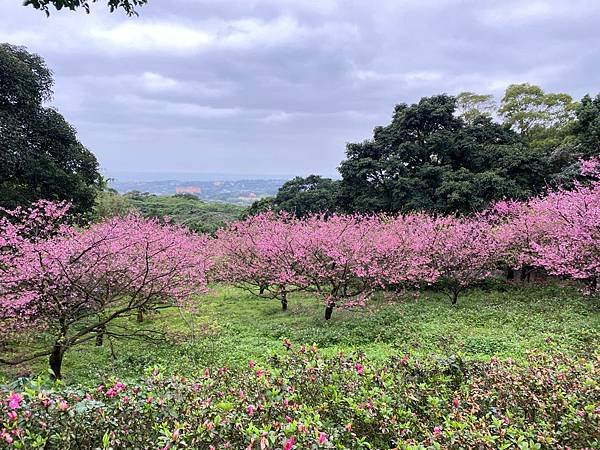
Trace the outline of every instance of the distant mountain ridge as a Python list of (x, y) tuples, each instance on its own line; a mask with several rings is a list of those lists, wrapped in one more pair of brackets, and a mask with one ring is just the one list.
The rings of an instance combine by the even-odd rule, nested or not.
[(289, 174), (258, 174), (216, 173), (192, 172), (146, 171), (131, 171), (121, 170), (115, 171), (106, 169), (102, 171), (104, 176), (117, 182), (148, 182), (171, 181), (183, 181), (187, 180), (200, 181), (230, 181), (253, 180), (287, 180), (295, 177), (297, 175)]
[(121, 193), (125, 193), (133, 191), (146, 192), (157, 195), (171, 195), (181, 193), (193, 194), (206, 201), (214, 201), (242, 205), (248, 205), (259, 199), (270, 196), (274, 196), (287, 179), (272, 179), (206, 180), (190, 179), (179, 180), (175, 179), (144, 181), (121, 181), (117, 179), (109, 179), (109, 186)]

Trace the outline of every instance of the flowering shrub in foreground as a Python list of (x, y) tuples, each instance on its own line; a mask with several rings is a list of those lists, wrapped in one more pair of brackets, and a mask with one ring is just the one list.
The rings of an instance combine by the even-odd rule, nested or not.
[(294, 348), (286, 340), (287, 355), (273, 357), (265, 367), (249, 361), (249, 368), (240, 372), (226, 369), (206, 370), (201, 377), (190, 379), (179, 376), (165, 376), (156, 369), (142, 383), (130, 384), (115, 380), (87, 391), (74, 389), (48, 390), (34, 384), (18, 392), (8, 389), (0, 390), (0, 448), (93, 449), (271, 449), (344, 448), (401, 449), (448, 448), (592, 449), (600, 446), (600, 371), (598, 358), (578, 359), (532, 353), (527, 366), (518, 366), (509, 361), (493, 360), (487, 363), (467, 363), (455, 358), (415, 361), (407, 355), (374, 365), (360, 355), (322, 358), (315, 348)]

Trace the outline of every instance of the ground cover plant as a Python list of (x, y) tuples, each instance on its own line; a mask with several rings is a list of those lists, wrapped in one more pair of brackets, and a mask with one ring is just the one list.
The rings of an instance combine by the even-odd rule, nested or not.
[(226, 367), (208, 369), (199, 377), (167, 376), (155, 368), (144, 381), (137, 384), (124, 383), (117, 378), (88, 390), (79, 389), (53, 390), (36, 383), (28, 383), (19, 393), (8, 389), (0, 391), (0, 448), (89, 449), (103, 448), (170, 449), (197, 448), (282, 448), (287, 450), (305, 448), (494, 448), (542, 449), (595, 448), (600, 444), (600, 369), (598, 357), (572, 359), (533, 353), (524, 367), (495, 358), (486, 363), (469, 363), (458, 358), (415, 360), (406, 355), (374, 365), (361, 354), (322, 357), (315, 346), (297, 346), (285, 339), (286, 355), (273, 357), (263, 365), (250, 360), (244, 370), (231, 370)]

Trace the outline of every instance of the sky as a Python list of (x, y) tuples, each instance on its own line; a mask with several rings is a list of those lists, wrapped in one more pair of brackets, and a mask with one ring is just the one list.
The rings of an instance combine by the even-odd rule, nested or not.
[(467, 90), (500, 96), (509, 83), (534, 82), (550, 92), (568, 92), (576, 98), (600, 92), (600, 3), (596, 0), (205, 0), (151, 0), (139, 10), (139, 17), (128, 17), (122, 12), (108, 13), (105, 0), (93, 5), (91, 13), (52, 10), (49, 18), (37, 10), (22, 6), (22, 0), (0, 0), (0, 42), (22, 45), (43, 57), (55, 75), (54, 97), (50, 105), (58, 109), (77, 129), (79, 138), (97, 157), (106, 174), (122, 171), (287, 175), (334, 174), (345, 153), (345, 144), (371, 138), (373, 127), (389, 123), (394, 105), (441, 93), (455, 94)]

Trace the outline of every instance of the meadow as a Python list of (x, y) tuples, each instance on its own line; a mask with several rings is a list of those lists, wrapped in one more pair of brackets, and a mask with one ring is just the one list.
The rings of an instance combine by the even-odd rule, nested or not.
[[(283, 352), (282, 341), (287, 339), (296, 344), (316, 345), (325, 354), (364, 352), (372, 361), (383, 360), (389, 356), (410, 354), (415, 357), (444, 357), (458, 355), (467, 360), (488, 360), (494, 356), (524, 362), (528, 352), (535, 350), (573, 355), (592, 354), (600, 345), (600, 305), (597, 299), (582, 297), (576, 286), (564, 283), (550, 282), (545, 285), (510, 283), (497, 280), (487, 285), (467, 291), (453, 307), (445, 295), (434, 291), (377, 294), (366, 306), (337, 310), (330, 321), (323, 320), (323, 303), (304, 292), (290, 295), (288, 311), (282, 311), (278, 301), (257, 297), (240, 289), (225, 285), (213, 286), (209, 294), (194, 298), (194, 311), (165, 310), (150, 316), (140, 325), (133, 316), (124, 320), (130, 330), (153, 330), (155, 339), (111, 339), (98, 348), (93, 341), (74, 348), (64, 357), (64, 383), (90, 385), (116, 377), (120, 379), (140, 379), (150, 368), (159, 367), (166, 372), (187, 374), (202, 373), (206, 367), (244, 368), (250, 360), (265, 362), (270, 355)], [(3, 376), (10, 380), (19, 375), (47, 376), (47, 360), (41, 359), (21, 366), (1, 366)], [(53, 337), (35, 336), (13, 340), (11, 345), (16, 349), (25, 345), (47, 347)]]

